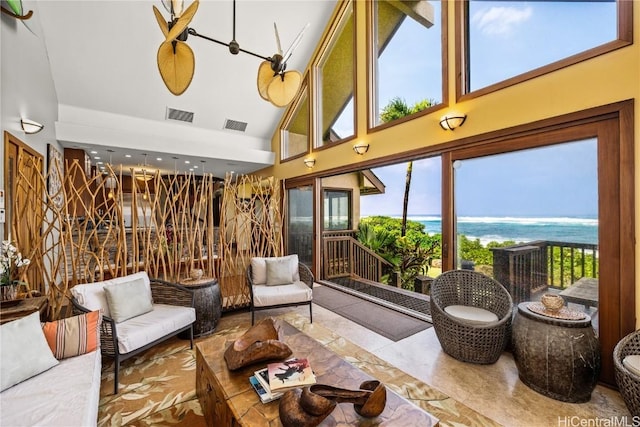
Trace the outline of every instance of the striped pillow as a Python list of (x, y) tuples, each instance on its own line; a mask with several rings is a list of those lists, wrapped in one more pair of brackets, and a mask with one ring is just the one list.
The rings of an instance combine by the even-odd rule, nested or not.
[(98, 348), (100, 343), (99, 334), (102, 315), (100, 311), (92, 311), (92, 312), (59, 320), (52, 322), (47, 322), (43, 324), (43, 331), (48, 344), (52, 351), (56, 359), (60, 360), (65, 358), (77, 356), (94, 351)]

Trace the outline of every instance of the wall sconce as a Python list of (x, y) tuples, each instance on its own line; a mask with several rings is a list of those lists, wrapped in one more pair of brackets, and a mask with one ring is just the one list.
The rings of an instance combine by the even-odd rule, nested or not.
[(40, 132), (44, 127), (45, 126), (41, 124), (32, 120), (21, 118), (21, 126), (23, 130), (26, 134), (34, 134)]
[(303, 161), (307, 168), (311, 169), (312, 168), (313, 168), (316, 162), (316, 160), (312, 158), (305, 158)]
[(466, 114), (455, 113), (451, 113), (444, 116), (440, 119), (440, 126), (445, 130), (450, 130), (452, 131), (457, 128), (461, 126), (465, 122), (466, 118)]
[(367, 151), (368, 153), (369, 145), (368, 143), (367, 143), (359, 143), (353, 146), (353, 150), (359, 155), (364, 155)]

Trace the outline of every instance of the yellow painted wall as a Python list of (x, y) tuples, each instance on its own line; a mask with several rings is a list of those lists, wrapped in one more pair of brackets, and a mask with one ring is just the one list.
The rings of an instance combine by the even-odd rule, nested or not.
[[(366, 156), (359, 156), (351, 149), (355, 142), (342, 144), (331, 148), (310, 153), (310, 157), (317, 158), (313, 170), (306, 169), (301, 159), (276, 165), (260, 172), (280, 178), (289, 178), (319, 172), (348, 164), (356, 165), (361, 162), (418, 148), (468, 137), (620, 101), (640, 98), (640, 3), (636, 3), (633, 11), (634, 41), (631, 45), (577, 64), (495, 92), (461, 103), (455, 101), (454, 1), (447, 2), (448, 8), (449, 97), (450, 101), (449, 108), (370, 134), (366, 130), (366, 37), (365, 32), (366, 16), (364, 2), (359, 1), (356, 11), (358, 33), (357, 42), (357, 141), (369, 142), (370, 148)], [(640, 156), (640, 106), (636, 105), (634, 122), (636, 207), (635, 208), (636, 242), (640, 241)], [(439, 118), (448, 110), (463, 112), (468, 116), (464, 126), (452, 132), (443, 131), (439, 125)], [(640, 248), (636, 247), (636, 328), (640, 328)], [(279, 141), (277, 130), (272, 140), (272, 148), (279, 159)]]

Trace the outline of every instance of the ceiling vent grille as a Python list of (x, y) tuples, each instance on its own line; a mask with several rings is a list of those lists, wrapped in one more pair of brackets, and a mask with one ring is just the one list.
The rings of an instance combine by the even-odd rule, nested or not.
[(227, 119), (225, 120), (224, 129), (226, 129), (233, 130), (243, 132), (246, 130), (247, 124), (246, 122), (237, 121), (235, 120)]
[(167, 107), (167, 113), (166, 118), (169, 120), (173, 120), (191, 123), (193, 122), (194, 113), (182, 110), (175, 109), (173, 108)]

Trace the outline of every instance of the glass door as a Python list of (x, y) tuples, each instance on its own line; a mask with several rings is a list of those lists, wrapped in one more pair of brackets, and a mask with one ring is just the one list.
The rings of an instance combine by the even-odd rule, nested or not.
[(313, 184), (303, 185), (287, 189), (287, 226), (288, 230), (287, 249), (287, 254), (297, 254), (300, 262), (308, 266), (313, 270), (314, 250), (314, 197)]
[(594, 327), (598, 330), (598, 289), (599, 267), (598, 234), (598, 150), (596, 137), (583, 140), (453, 161), (454, 195), (455, 257), (456, 268), (476, 270), (493, 277), (509, 290), (515, 305), (527, 301), (538, 301), (544, 293), (558, 294), (564, 298), (569, 308), (590, 314)]

